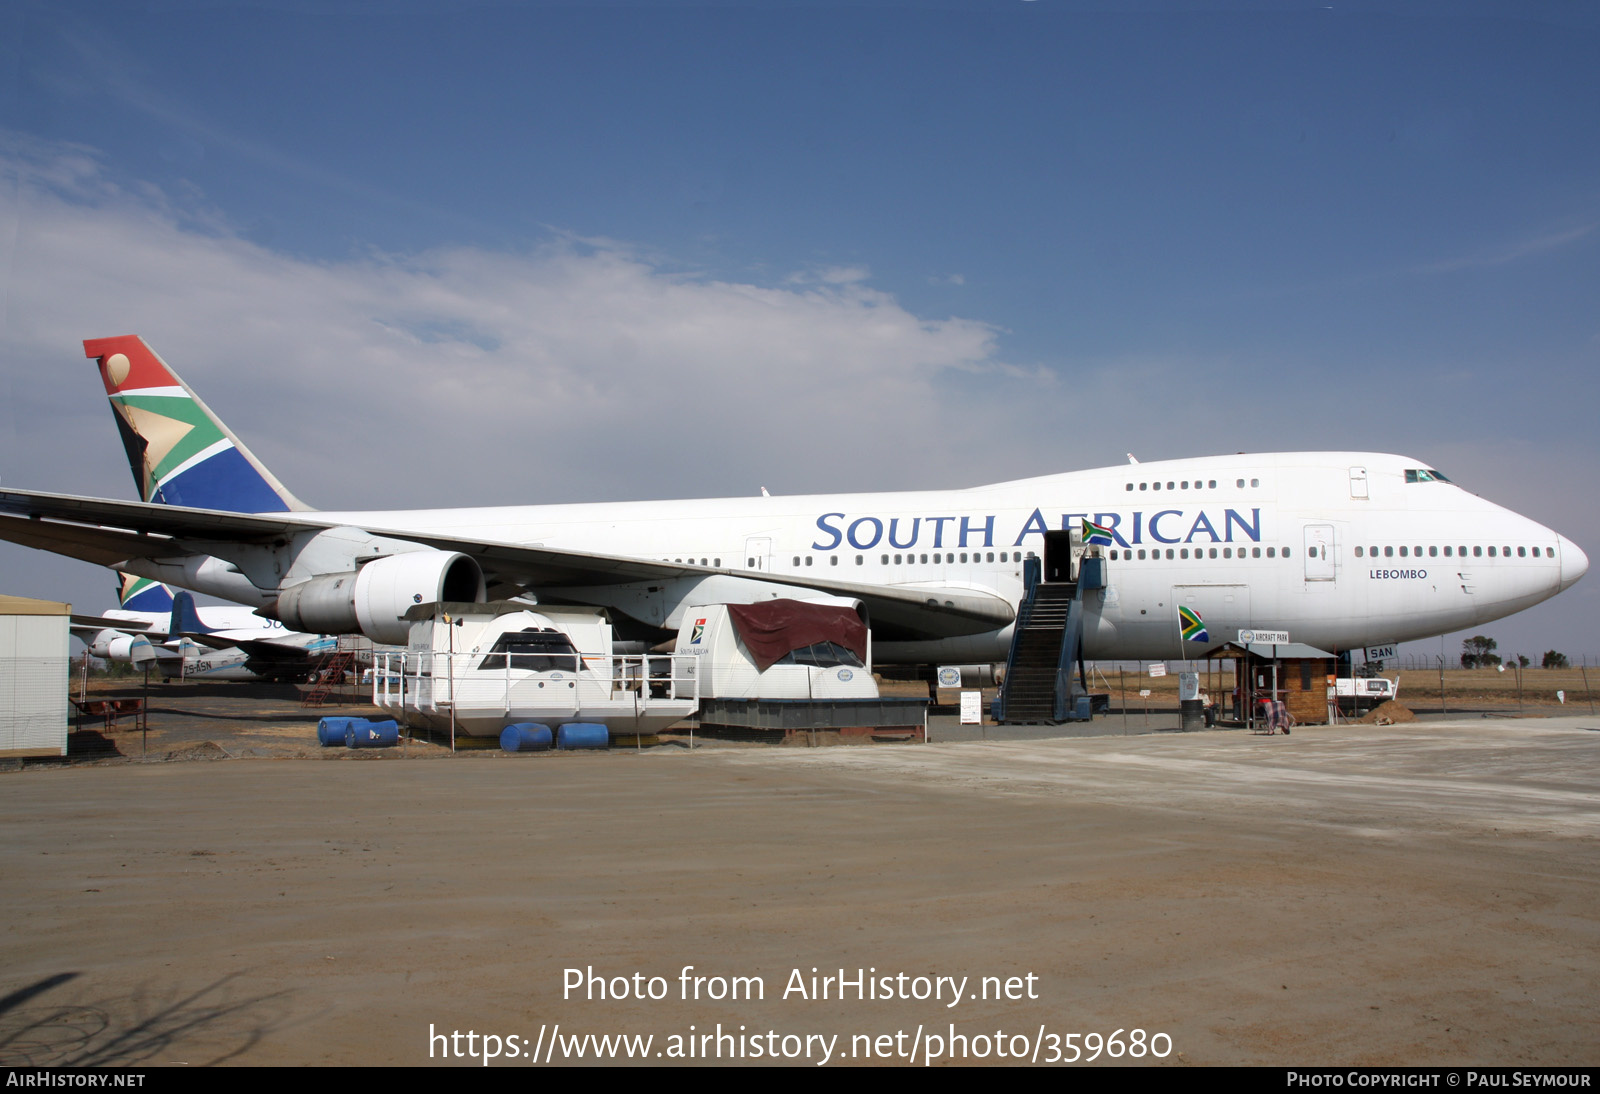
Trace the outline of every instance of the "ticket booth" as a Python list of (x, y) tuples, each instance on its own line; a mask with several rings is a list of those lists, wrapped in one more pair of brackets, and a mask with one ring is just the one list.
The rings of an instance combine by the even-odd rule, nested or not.
[[(1327, 678), (1335, 672), (1336, 656), (1302, 643), (1242, 645), (1229, 641), (1206, 654), (1215, 721), (1223, 726), (1254, 726), (1260, 717), (1263, 703), (1282, 700), (1295, 724), (1325, 724), (1328, 720)], [(1231, 683), (1226, 666), (1231, 663)]]

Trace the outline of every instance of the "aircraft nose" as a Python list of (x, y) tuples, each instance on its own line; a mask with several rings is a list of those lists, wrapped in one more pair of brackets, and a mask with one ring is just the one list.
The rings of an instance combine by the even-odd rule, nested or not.
[(1558, 536), (1560, 557), (1560, 590), (1564, 591), (1578, 581), (1587, 571), (1589, 564), (1588, 556), (1574, 543), (1563, 536)]

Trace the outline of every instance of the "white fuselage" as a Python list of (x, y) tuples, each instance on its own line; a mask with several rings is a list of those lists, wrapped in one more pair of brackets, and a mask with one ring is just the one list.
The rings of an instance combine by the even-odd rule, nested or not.
[[(361, 527), (689, 563), (748, 576), (991, 592), (1015, 604), (1023, 597), (1023, 558), (1042, 553), (1045, 532), (1075, 527), (1085, 518), (1112, 529), (1106, 589), (1087, 594), (1083, 649), (1087, 658), (1179, 658), (1200, 652), (1180, 637), (1177, 610), (1180, 603), (1202, 614), (1214, 646), (1244, 628), (1289, 631), (1293, 640), (1332, 651), (1428, 637), (1502, 617), (1547, 599), (1576, 581), (1588, 567), (1583, 550), (1550, 529), (1444, 481), (1406, 481), (1426, 463), (1394, 455), (1332, 452), (1204, 457), (1066, 473), (962, 490), (357, 513), (316, 513), (317, 518)], [(1003, 661), (1010, 627), (959, 638), (874, 644), (880, 663)], [(206, 590), (250, 603), (269, 596), (219, 572)]]

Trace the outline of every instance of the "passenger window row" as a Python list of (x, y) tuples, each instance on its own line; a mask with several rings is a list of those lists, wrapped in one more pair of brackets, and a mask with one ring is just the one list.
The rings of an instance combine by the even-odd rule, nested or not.
[[(1034, 552), (1008, 551), (996, 552), (939, 552), (930, 554), (885, 554), (880, 557), (880, 565), (940, 565), (994, 563), (1020, 563), (1023, 559), (1036, 557)], [(796, 568), (813, 566), (814, 556), (802, 556), (792, 556), (792, 566)], [(865, 565), (865, 555), (855, 555), (855, 565)], [(828, 558), (829, 565), (839, 565), (839, 556), (833, 555)], [(757, 559), (749, 557), (746, 568), (756, 568)], [(677, 559), (672, 561), (693, 563), (694, 559)], [(720, 566), (720, 559), (715, 563)]]
[[(921, 565), (930, 564), (930, 556), (926, 554), (897, 554), (891, 555), (885, 554), (880, 557), (881, 564), (887, 565), (891, 564), (898, 565)], [(944, 565), (969, 562), (969, 552), (934, 553), (931, 557), (931, 564)], [(996, 562), (996, 552), (970, 552), (970, 563)], [(1021, 561), (1022, 552), (999, 552), (998, 562)]]
[[(1165, 490), (1215, 489), (1219, 486), (1217, 480), (1167, 480), (1164, 485)], [(1163, 483), (1159, 481), (1137, 483), (1138, 491), (1159, 491), (1163, 489)], [(1257, 478), (1250, 478), (1249, 485), (1253, 488), (1259, 487), (1261, 481)], [(1243, 478), (1238, 478), (1235, 486), (1241, 489), (1245, 487), (1247, 481)], [(1131, 492), (1136, 489), (1136, 484), (1128, 481), (1125, 485), (1125, 490)]]
[[(1373, 558), (1381, 557), (1424, 557), (1424, 549), (1428, 557), (1468, 557), (1469, 548), (1465, 545), (1457, 547), (1450, 545), (1443, 546), (1431, 545), (1426, 548), (1419, 545), (1413, 547), (1403, 546), (1365, 547), (1365, 554)], [(1470, 548), (1472, 557), (1512, 557), (1513, 548), (1509, 546), (1498, 547), (1477, 545)], [(1515, 548), (1516, 558), (1528, 557), (1530, 550), (1534, 558), (1542, 557), (1556, 558), (1554, 547), (1533, 547), (1519, 546)], [(1354, 549), (1355, 558), (1364, 557), (1364, 548), (1358, 545)]]
[[(1264, 549), (1266, 558), (1290, 557), (1290, 549), (1286, 547), (1281, 549), (1274, 547), (1261, 548), (1229, 547), (1213, 548), (1193, 548), (1193, 558), (1229, 559), (1262, 558)], [(1186, 548), (1166, 548), (1164, 555), (1162, 549), (1151, 549), (1148, 554), (1149, 559), (1190, 559), (1192, 549)], [(1126, 549), (1120, 552), (1121, 560), (1144, 560), (1148, 557), (1145, 549), (1136, 550)], [(1112, 549), (1109, 553), (1111, 560), (1119, 560), (1118, 550)]]
[[(1506, 557), (1538, 557), (1556, 558), (1555, 547), (1495, 546), (1420, 546), (1356, 546), (1353, 551), (1356, 558), (1470, 557)], [(943, 565), (993, 562), (1016, 563), (1036, 555), (1032, 552), (1001, 552), (993, 552), (957, 552), (926, 554), (885, 554), (880, 557), (880, 565)], [(1236, 547), (1192, 548), (1193, 559), (1270, 558), (1291, 558), (1291, 548)], [(1146, 549), (1110, 549), (1110, 560), (1186, 560), (1191, 558), (1191, 548)], [(813, 556), (792, 556), (792, 565), (797, 568), (813, 565)], [(857, 555), (854, 563), (859, 566), (865, 565), (865, 556)], [(838, 566), (839, 556), (829, 556), (829, 565)], [(671, 561), (694, 564), (696, 560), (679, 558)], [(756, 559), (747, 560), (748, 568), (756, 568)], [(1307, 549), (1311, 557), (1317, 557), (1318, 549)], [(719, 557), (710, 564), (721, 567)], [(698, 564), (708, 565), (703, 557)]]
[[(1364, 547), (1359, 545), (1353, 548), (1355, 558), (1469, 557), (1469, 547), (1449, 545)], [(996, 562), (996, 552), (949, 552), (929, 554), (883, 554), (879, 560), (882, 565), (928, 565), (941, 565)], [(1193, 548), (1193, 558), (1262, 558), (1287, 558), (1291, 556), (1290, 548), (1260, 547), (1240, 548), (1227, 547)], [(1470, 557), (1513, 557), (1542, 557), (1555, 559), (1555, 547), (1497, 546), (1470, 546)], [(1110, 560), (1174, 560), (1191, 558), (1191, 548), (1163, 549), (1118, 550), (1114, 548), (1109, 551)], [(1034, 552), (1003, 551), (998, 554), (999, 563), (1016, 563), (1035, 556)], [(813, 556), (793, 556), (792, 563), (795, 568), (813, 566)], [(697, 565), (721, 567), (722, 559), (701, 557)], [(662, 559), (694, 566), (696, 558)], [(834, 555), (828, 558), (829, 565), (838, 566), (840, 556)], [(854, 563), (859, 566), (865, 565), (865, 556), (857, 555)], [(757, 559), (747, 558), (747, 568), (756, 568)], [(1316, 558), (1317, 549), (1307, 549)]]

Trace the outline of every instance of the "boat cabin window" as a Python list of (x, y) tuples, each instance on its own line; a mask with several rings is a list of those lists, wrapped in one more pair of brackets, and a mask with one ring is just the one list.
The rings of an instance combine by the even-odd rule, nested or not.
[(562, 632), (549, 628), (527, 628), (521, 631), (502, 633), (478, 667), (480, 671), (506, 669), (508, 657), (511, 669), (539, 672), (560, 670), (565, 671), (577, 671), (580, 667), (580, 658), (569, 637)]
[(862, 663), (852, 651), (836, 643), (830, 642), (821, 642), (788, 653), (778, 660), (775, 664), (786, 665), (798, 665), (822, 668), (845, 666), (856, 668), (863, 667)]

